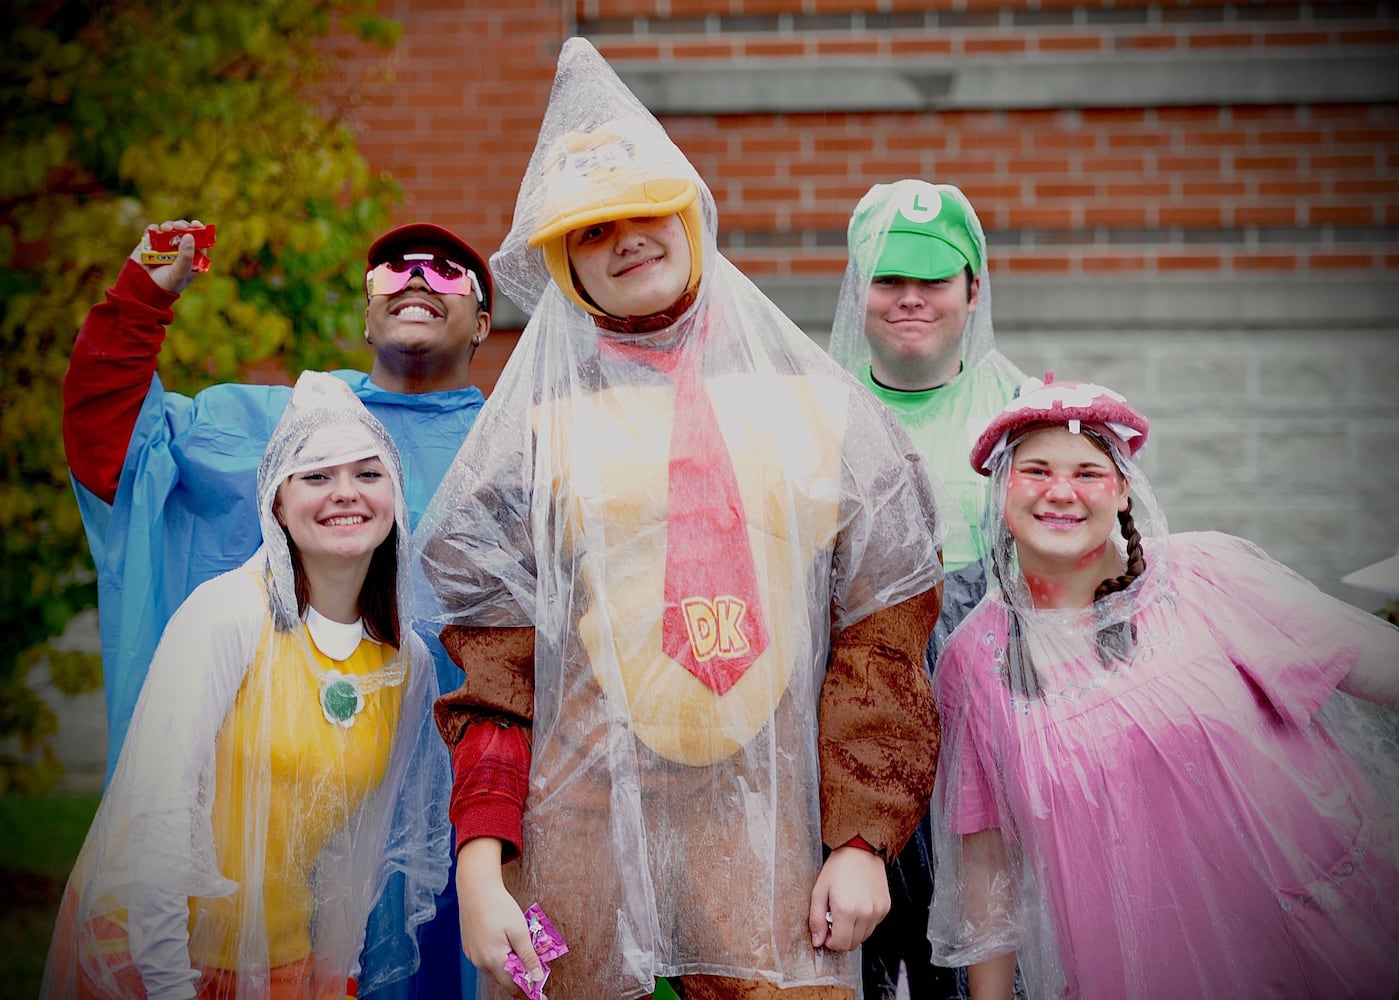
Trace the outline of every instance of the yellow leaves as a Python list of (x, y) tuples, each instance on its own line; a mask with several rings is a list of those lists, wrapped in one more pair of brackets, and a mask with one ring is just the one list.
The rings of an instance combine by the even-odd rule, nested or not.
[[(212, 270), (198, 277), (179, 299), (158, 366), (169, 390), (190, 393), (213, 381), (237, 379), (247, 363), (277, 357), (288, 371), (342, 366), (348, 359), (338, 335), (362, 328), (361, 276), (364, 249), (385, 223), (396, 187), (369, 172), (349, 133), (333, 121), (337, 97), (330, 93), (320, 41), (336, 19), (351, 18), (360, 36), (388, 43), (397, 38), (397, 25), (376, 16), (375, 0), (320, 0), (316, 5), (269, 0), (203, 0), (198, 4), (68, 5), (63, 24), (50, 28), (40, 16), (14, 24), (3, 45), (12, 72), (0, 75), (0, 147), (0, 263), (0, 456), (0, 540), (7, 572), (0, 576), (0, 627), (10, 639), (0, 654), (0, 722), (9, 706), (4, 691), (23, 649), (32, 649), (92, 600), (90, 570), (62, 450), (60, 389), (73, 339), (89, 308), (113, 281), (148, 223), (185, 217), (219, 225)], [(0, 785), (13, 777), (0, 760)]]

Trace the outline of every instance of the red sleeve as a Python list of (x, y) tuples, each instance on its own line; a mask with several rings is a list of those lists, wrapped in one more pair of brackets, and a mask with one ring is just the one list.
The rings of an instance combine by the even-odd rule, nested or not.
[(138, 263), (127, 259), (114, 285), (107, 290), (104, 301), (93, 306), (79, 331), (63, 383), (63, 439), (69, 467), (78, 482), (108, 503), (113, 501), (134, 427), (154, 374), (166, 326), (174, 320), (173, 305), (179, 295), (160, 289)]
[(531, 754), (535, 630), (531, 627), (491, 628), (448, 626), (440, 635), (447, 653), (466, 672), (460, 688), (440, 697), (434, 705), (435, 721), (453, 756), (453, 788), (449, 809), (456, 834), (458, 852), (465, 842), (484, 835), (502, 840), (502, 862), (508, 862), (519, 855), (523, 812), (528, 789)]
[(449, 810), (456, 836), (456, 851), (469, 839), (486, 836), (502, 840), (502, 863), (519, 856), (522, 837), (522, 819), (528, 788), (530, 757), (529, 732), (522, 727), (483, 719), (469, 723), (453, 752), (453, 787)]

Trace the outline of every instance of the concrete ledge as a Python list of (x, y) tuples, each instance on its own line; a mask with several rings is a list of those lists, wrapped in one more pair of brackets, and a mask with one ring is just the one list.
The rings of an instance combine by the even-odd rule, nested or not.
[[(1399, 284), (1390, 276), (1356, 277), (1348, 276), (1179, 278), (1113, 276), (1101, 278), (997, 278), (992, 274), (992, 309), (997, 330), (1035, 329), (1118, 330), (1135, 327), (1158, 329), (1329, 329), (1337, 327), (1399, 327)], [(831, 281), (807, 279), (767, 280), (757, 283), (801, 328), (814, 333), (828, 332), (839, 291)]]
[(896, 111), (1029, 108), (1153, 107), (1177, 105), (1302, 104), (1321, 102), (1384, 102), (1399, 99), (1399, 73), (1395, 72), (1396, 51), (1378, 48), (1340, 53), (1164, 55), (999, 58), (994, 60), (915, 59), (885, 60), (749, 60), (711, 64), (617, 63), (618, 75), (656, 115)]
[[(1130, 276), (1049, 278), (997, 277), (992, 272), (992, 307), (997, 331), (1033, 329), (1119, 330), (1132, 327), (1170, 329), (1268, 330), (1399, 327), (1399, 283), (1391, 276), (1167, 277)], [(765, 294), (804, 330), (823, 335), (828, 332), (838, 295), (838, 283), (827, 278), (767, 279), (756, 281)], [(527, 316), (502, 294), (492, 323), (498, 330), (520, 329)]]

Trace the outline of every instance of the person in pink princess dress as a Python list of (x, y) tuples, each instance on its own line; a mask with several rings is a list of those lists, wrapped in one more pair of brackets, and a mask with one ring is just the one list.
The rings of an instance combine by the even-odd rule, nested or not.
[(1392, 997), (1399, 988), (1399, 744), (1399, 628), (1326, 595), (1246, 540), (1214, 532), (1170, 534), (1136, 457), (1147, 440), (1149, 422), (1120, 395), (1099, 385), (1030, 381), (978, 439), (970, 460), (991, 482), (989, 559), (997, 584), (950, 638), (934, 681), (944, 738), (934, 796), (936, 883), (928, 936), (940, 964), (969, 967), (972, 997), (1010, 997), (1017, 960), (1031, 998)]

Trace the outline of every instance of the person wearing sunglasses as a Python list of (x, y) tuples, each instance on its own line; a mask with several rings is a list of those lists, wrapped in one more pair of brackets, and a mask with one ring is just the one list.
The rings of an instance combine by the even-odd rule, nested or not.
[[(171, 615), (198, 585), (245, 562), (261, 544), (256, 505), (256, 468), (292, 392), (289, 386), (221, 384), (189, 396), (166, 390), (155, 369), (178, 296), (196, 276), (194, 237), (183, 236), (174, 261), (143, 263), (149, 232), (131, 254), (102, 301), (91, 308), (77, 337), (64, 383), (63, 435), (70, 471), (98, 576), (98, 600), (108, 727), (108, 781), (112, 773), (159, 637)], [(369, 247), (366, 262), (365, 338), (375, 354), (371, 370), (335, 372), (388, 430), (403, 457), (409, 525), (415, 525), (485, 401), (468, 376), (472, 355), (489, 333), (494, 280), (484, 259), (463, 239), (440, 225), (413, 223), (387, 231)], [(459, 958), (455, 893), (450, 881), (433, 921), (418, 930), (423, 967), (392, 996), (430, 995), (450, 999), (474, 994), (474, 973)], [(442, 690), (459, 687), (462, 673), (443, 654), (436, 657)], [(171, 220), (154, 227), (164, 231), (191, 226), (187, 220)]]

